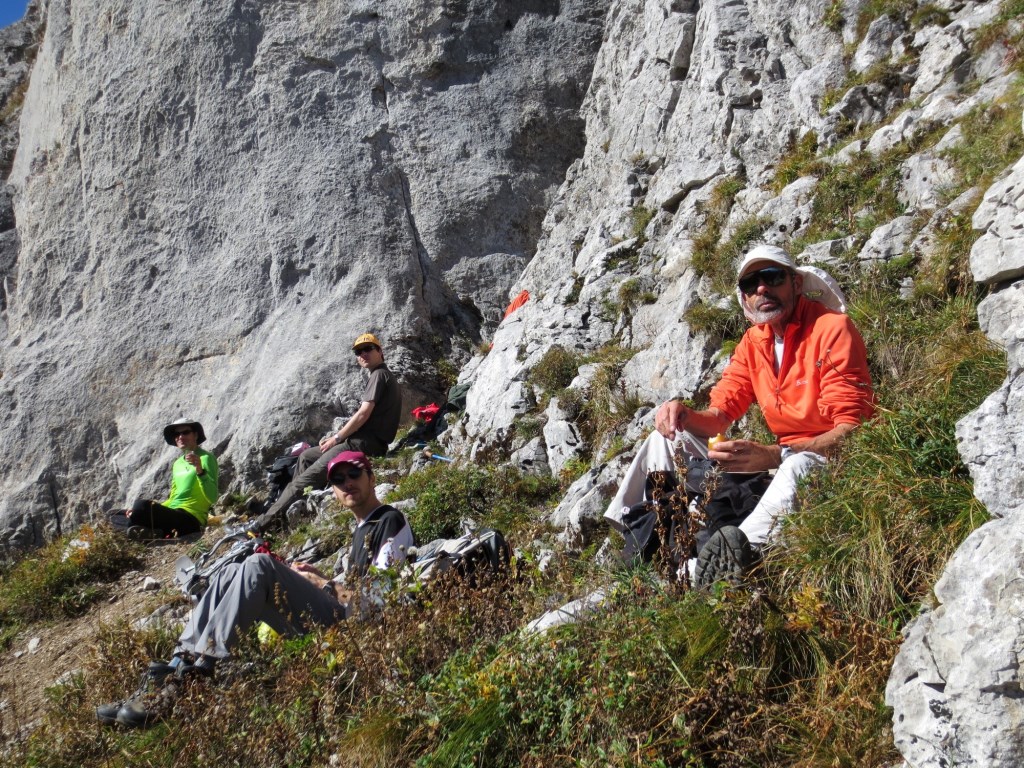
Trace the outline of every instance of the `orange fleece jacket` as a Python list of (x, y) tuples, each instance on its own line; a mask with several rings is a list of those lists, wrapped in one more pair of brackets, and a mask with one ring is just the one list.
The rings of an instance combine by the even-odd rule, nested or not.
[(784, 354), (778, 377), (774, 371), (774, 335), (769, 324), (750, 327), (737, 346), (719, 381), (711, 391), (711, 406), (719, 409), (733, 421), (739, 419), (756, 399), (769, 427), (783, 445), (822, 434), (841, 424), (858, 424), (874, 414), (874, 397), (863, 339), (850, 319), (844, 314), (833, 311), (819, 303), (799, 297), (793, 316), (784, 333)]

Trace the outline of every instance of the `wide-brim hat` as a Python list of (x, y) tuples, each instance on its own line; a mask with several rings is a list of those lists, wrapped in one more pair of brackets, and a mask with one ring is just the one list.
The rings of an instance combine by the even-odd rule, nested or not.
[[(761, 244), (751, 249), (742, 260), (737, 271), (737, 282), (749, 272), (757, 263), (766, 262), (774, 263), (802, 276), (803, 280), (801, 294), (806, 299), (818, 302), (837, 312), (846, 313), (845, 295), (836, 280), (822, 269), (811, 266), (797, 266), (791, 257), (780, 247)], [(736, 293), (747, 320), (753, 320), (744, 302), (742, 292), (737, 286)]]
[(197, 444), (201, 444), (207, 439), (203, 428), (200, 422), (182, 418), (164, 427), (163, 434), (166, 442), (172, 446), (176, 445), (173, 432), (180, 427), (190, 427), (197, 433)]

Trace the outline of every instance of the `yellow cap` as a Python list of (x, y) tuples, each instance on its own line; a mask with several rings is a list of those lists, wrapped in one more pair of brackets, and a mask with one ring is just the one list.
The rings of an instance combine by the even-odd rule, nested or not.
[(376, 336), (370, 333), (364, 333), (357, 338), (353, 344), (353, 349), (354, 349), (367, 344), (371, 344), (380, 349), (382, 346)]

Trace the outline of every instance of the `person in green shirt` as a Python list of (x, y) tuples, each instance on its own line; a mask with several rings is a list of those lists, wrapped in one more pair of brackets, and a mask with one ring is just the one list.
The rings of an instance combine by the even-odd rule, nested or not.
[(207, 439), (202, 425), (196, 421), (181, 419), (166, 426), (163, 431), (165, 441), (182, 452), (172, 466), (172, 479), (169, 497), (161, 502), (150, 499), (138, 499), (131, 509), (124, 513), (126, 520), (119, 525), (113, 521), (116, 527), (127, 526), (127, 534), (142, 538), (161, 538), (175, 534), (182, 535), (199, 532), (206, 524), (208, 512), (218, 498), (218, 466), (216, 457), (198, 446)]

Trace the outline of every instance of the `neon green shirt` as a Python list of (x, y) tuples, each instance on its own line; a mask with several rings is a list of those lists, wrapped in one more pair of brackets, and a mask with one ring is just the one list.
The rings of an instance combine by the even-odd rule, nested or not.
[(204, 473), (199, 477), (195, 468), (181, 454), (172, 467), (172, 480), (169, 498), (161, 504), (166, 507), (174, 509), (183, 509), (198, 519), (201, 525), (206, 525), (208, 511), (218, 498), (218, 466), (215, 456), (200, 448), (196, 448), (193, 452), (199, 457)]

